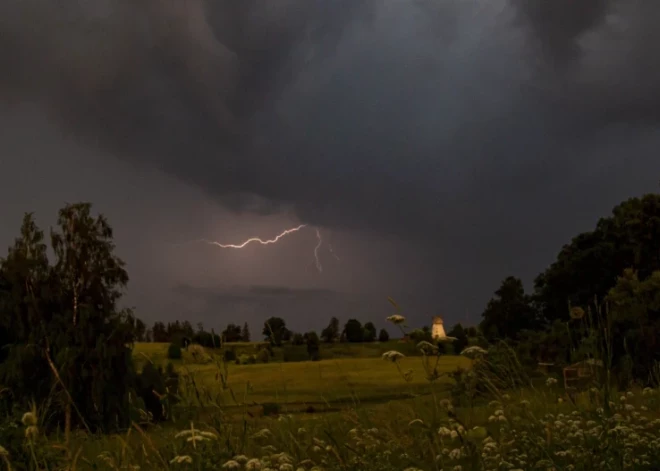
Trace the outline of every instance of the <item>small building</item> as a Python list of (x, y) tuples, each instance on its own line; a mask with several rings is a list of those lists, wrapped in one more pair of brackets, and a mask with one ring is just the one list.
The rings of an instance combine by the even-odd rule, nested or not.
[(441, 316), (434, 316), (433, 319), (432, 330), (431, 334), (434, 339), (440, 338), (444, 338), (447, 336), (444, 327), (444, 322)]

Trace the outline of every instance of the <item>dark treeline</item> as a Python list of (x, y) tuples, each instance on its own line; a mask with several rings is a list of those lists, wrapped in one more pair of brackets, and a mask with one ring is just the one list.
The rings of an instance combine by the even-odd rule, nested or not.
[(640, 198), (632, 198), (616, 206), (609, 217), (600, 219), (593, 230), (578, 235), (562, 248), (556, 260), (534, 279), (534, 292), (526, 294), (521, 280), (512, 276), (505, 278), (484, 311), (479, 329), (487, 341), (505, 340), (516, 347), (520, 357), (530, 365), (542, 362), (564, 365), (598, 355), (607, 364), (616, 370), (616, 376), (622, 384), (633, 380), (648, 381), (651, 373), (657, 369), (660, 353), (660, 194), (647, 194)]

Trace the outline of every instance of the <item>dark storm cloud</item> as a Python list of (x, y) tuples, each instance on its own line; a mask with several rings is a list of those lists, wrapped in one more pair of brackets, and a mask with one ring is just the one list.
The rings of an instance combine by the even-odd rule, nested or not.
[[(201, 187), (234, 208), (269, 213), (283, 204), (293, 205), (305, 222), (334, 226), (368, 228), (461, 241), (477, 217), (484, 228), (503, 218), (488, 205), (503, 208), (515, 201), (530, 211), (534, 198), (518, 202), (524, 192), (545, 193), (602, 148), (602, 133), (621, 136), (619, 142), (638, 138), (629, 128), (602, 129), (622, 123), (656, 124), (660, 107), (660, 60), (650, 45), (658, 43), (659, 7), (649, 1), (582, 0), (461, 2), (456, 0), (383, 2), (350, 0), (213, 1), (99, 0), (85, 2), (7, 1), (0, 4), (0, 99), (38, 101), (68, 130), (127, 159), (146, 162)], [(589, 151), (575, 153), (581, 145)]]

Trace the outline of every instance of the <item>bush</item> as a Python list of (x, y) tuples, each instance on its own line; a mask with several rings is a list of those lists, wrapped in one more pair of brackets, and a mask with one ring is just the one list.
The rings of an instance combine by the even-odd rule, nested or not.
[(223, 358), (225, 362), (229, 362), (236, 361), (237, 359), (236, 353), (234, 349), (227, 349), (223, 351)]
[(280, 413), (280, 405), (276, 403), (272, 403), (268, 402), (263, 404), (262, 404), (264, 416), (268, 416), (277, 415)]
[(236, 360), (235, 361), (236, 364), (241, 365), (256, 364), (257, 360), (255, 356), (256, 355), (240, 354)]
[(181, 359), (182, 357), (182, 349), (180, 345), (176, 343), (171, 343), (168, 348), (167, 357), (168, 359), (177, 360)]
[(383, 329), (381, 329), (378, 337), (379, 342), (385, 342), (389, 341), (389, 334), (387, 330)]
[(283, 362), (301, 362), (309, 360), (309, 355), (307, 351), (307, 347), (303, 345), (287, 345), (289, 346), (284, 346), (282, 350), (283, 354)]
[(179, 379), (173, 365), (169, 362), (164, 373), (162, 367), (157, 368), (151, 363), (147, 363), (142, 372), (136, 377), (136, 392), (138, 396), (142, 401), (146, 410), (151, 415), (153, 422), (159, 422), (166, 419), (170, 416), (171, 407), (176, 401), (176, 396), (178, 392)]
[(295, 333), (292, 337), (291, 344), (296, 346), (305, 344), (304, 343), (304, 339), (303, 335), (299, 333)]
[(257, 362), (262, 363), (268, 363), (270, 359), (270, 355), (268, 350), (264, 349), (258, 352), (255, 358)]
[(196, 344), (191, 344), (188, 348), (188, 352), (190, 352), (194, 362), (203, 364), (211, 362), (211, 357), (206, 352), (203, 346)]

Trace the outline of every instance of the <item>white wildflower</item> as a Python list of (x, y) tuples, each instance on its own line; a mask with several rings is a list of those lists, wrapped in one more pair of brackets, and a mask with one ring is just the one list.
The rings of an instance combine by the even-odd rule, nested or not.
[(398, 314), (394, 314), (386, 318), (387, 321), (392, 323), (396, 325), (405, 323), (406, 319), (405, 317)]
[(176, 455), (170, 462), (170, 464), (184, 464), (182, 463), (191, 464), (192, 462), (192, 458), (188, 455)]
[(386, 352), (382, 354), (382, 359), (390, 361), (395, 362), (404, 357), (405, 355), (397, 351), (393, 350)]

